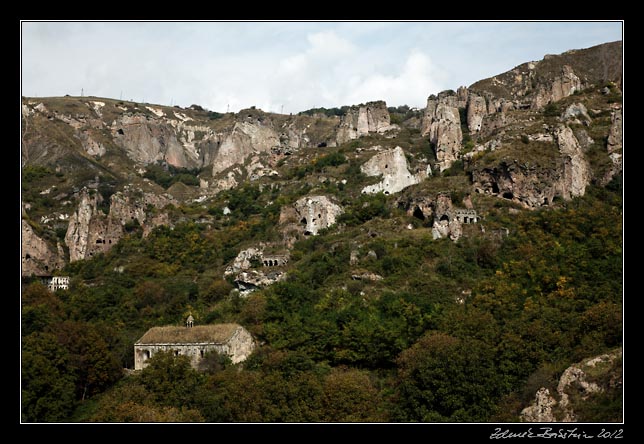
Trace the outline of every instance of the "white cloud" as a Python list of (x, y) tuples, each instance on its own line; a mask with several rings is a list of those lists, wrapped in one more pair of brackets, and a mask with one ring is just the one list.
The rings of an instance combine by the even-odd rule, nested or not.
[(357, 77), (350, 82), (356, 87), (350, 91), (347, 91), (347, 97), (351, 103), (364, 102), (377, 99), (386, 100), (389, 106), (396, 106), (406, 104), (410, 106), (423, 107), (426, 98), (429, 94), (441, 91), (443, 87), (442, 80), (446, 76), (432, 62), (430, 57), (417, 49), (413, 49), (408, 55), (398, 74), (389, 74), (378, 72), (370, 74), (363, 78)]

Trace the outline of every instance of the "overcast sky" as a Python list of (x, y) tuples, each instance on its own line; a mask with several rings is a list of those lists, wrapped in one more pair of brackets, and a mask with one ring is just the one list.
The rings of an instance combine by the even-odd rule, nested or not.
[(21, 28), (22, 62), (22, 96), (89, 95), (157, 104), (186, 106), (197, 104), (214, 111), (237, 111), (254, 105), (266, 111), (294, 113), (315, 107), (330, 107), (362, 103), (373, 100), (385, 100), (389, 106), (407, 105), (420, 108), (425, 106), (427, 96), (448, 89), (454, 89), (506, 71), (524, 62), (542, 59), (545, 54), (554, 54), (622, 39), (623, 22), (207, 22), (23, 22)]

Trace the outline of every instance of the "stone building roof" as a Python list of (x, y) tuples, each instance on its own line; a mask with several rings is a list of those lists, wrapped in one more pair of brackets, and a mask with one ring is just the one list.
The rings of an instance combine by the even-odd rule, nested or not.
[(181, 326), (170, 326), (154, 327), (148, 330), (135, 344), (178, 344), (201, 343), (226, 343), (240, 325), (231, 323), (229, 324), (201, 325), (189, 328)]

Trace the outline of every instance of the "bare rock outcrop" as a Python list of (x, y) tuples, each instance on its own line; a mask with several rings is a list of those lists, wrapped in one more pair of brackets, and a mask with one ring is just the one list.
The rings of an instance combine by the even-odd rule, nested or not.
[(566, 108), (561, 117), (563, 121), (569, 121), (572, 123), (590, 125), (592, 121), (591, 117), (588, 115), (588, 111), (583, 103), (573, 103)]
[(612, 164), (610, 168), (606, 172), (600, 181), (600, 185), (604, 186), (608, 184), (614, 177), (622, 172), (622, 154), (614, 152), (609, 154), (609, 158)]
[(454, 241), (458, 240), (462, 235), (462, 229), (461, 222), (457, 219), (455, 210), (449, 194), (443, 193), (439, 193), (436, 198), (434, 205), (434, 219), (432, 227), (432, 235), (434, 239), (437, 239), (447, 237)]
[[(549, 389), (542, 387), (538, 390), (532, 404), (522, 410), (520, 417), (522, 422), (578, 422), (578, 415), (573, 411), (576, 407), (571, 397), (575, 392), (575, 402), (586, 402), (591, 394), (603, 392), (607, 389), (621, 389), (622, 380), (621, 372), (617, 373), (612, 369), (615, 364), (622, 360), (622, 347), (610, 353), (603, 354), (583, 361), (567, 368), (560, 377), (555, 394), (551, 395)], [(603, 379), (609, 381), (607, 386), (599, 382)]]
[(438, 167), (441, 172), (450, 167), (452, 163), (460, 157), (460, 152), (462, 148), (462, 132), (459, 111), (456, 106), (458, 98), (454, 95), (447, 95), (439, 94), (438, 98), (433, 95), (428, 98), (422, 123), (421, 134), (424, 136), (429, 136), (430, 143), (434, 144)]
[(269, 271), (259, 270), (252, 270), (240, 271), (234, 278), (234, 284), (239, 290), (241, 296), (246, 296), (258, 289), (264, 288), (285, 279), (287, 275), (286, 272), (273, 270)]
[(283, 244), (287, 248), (291, 248), (295, 242), (304, 236), (317, 235), (320, 230), (331, 226), (335, 224), (338, 217), (345, 211), (342, 207), (334, 202), (326, 196), (320, 195), (314, 196), (307, 196), (300, 199), (291, 206), (284, 206), (281, 208), (279, 221), (280, 228), (283, 238)]
[(414, 174), (409, 171), (409, 166), (404, 152), (402, 148), (398, 146), (395, 148), (376, 154), (361, 166), (361, 171), (368, 176), (382, 176), (382, 181), (376, 184), (367, 186), (362, 189), (362, 193), (372, 194), (380, 192), (387, 194), (396, 193), (412, 185), (419, 183), (427, 177), (431, 169), (427, 169)]
[(59, 243), (56, 250), (51, 247), (49, 243), (37, 235), (27, 221), (22, 218), (21, 225), (21, 276), (29, 276), (33, 275), (38, 276), (50, 275), (53, 270), (62, 268), (65, 264), (64, 253)]
[(561, 180), (561, 195), (565, 200), (584, 195), (586, 186), (590, 183), (591, 174), (590, 167), (576, 138), (570, 127), (563, 125), (559, 125), (555, 130), (554, 134), (561, 154), (563, 159), (563, 172)]
[(77, 210), (69, 217), (69, 223), (65, 238), (65, 242), (69, 249), (69, 258), (70, 262), (87, 258), (96, 254), (109, 251), (121, 238), (124, 234), (125, 225), (129, 222), (136, 220), (143, 229), (143, 235), (147, 235), (155, 226), (168, 224), (169, 220), (167, 213), (159, 212), (148, 216), (145, 210), (146, 205), (153, 205), (158, 211), (175, 200), (165, 195), (157, 195), (150, 193), (144, 193), (142, 198), (136, 199), (130, 195), (118, 192), (111, 196), (110, 212), (106, 214), (98, 207), (102, 197), (97, 193), (92, 193), (86, 189), (82, 190)]
[(561, 187), (558, 186), (558, 174), (550, 169), (527, 166), (517, 161), (502, 161), (499, 165), (472, 170), (473, 185), (476, 192), (496, 196), (516, 202), (527, 208), (536, 208), (552, 204), (554, 197), (560, 194)]
[(83, 189), (77, 209), (70, 217), (68, 228), (65, 238), (66, 243), (69, 248), (70, 262), (87, 258), (95, 254), (108, 251), (111, 247), (123, 234), (123, 227), (119, 221), (104, 214), (98, 207), (100, 195), (96, 193), (90, 194), (87, 189)]
[(342, 118), (337, 132), (336, 139), (338, 145), (372, 133), (382, 134), (400, 128), (396, 125), (392, 125), (385, 101), (373, 101), (364, 105), (356, 106), (352, 106)]
[(539, 109), (552, 102), (558, 101), (573, 94), (574, 92), (582, 89), (582, 83), (580, 78), (576, 75), (571, 66), (567, 65), (563, 65), (560, 74), (550, 83), (539, 86), (532, 100), (531, 107), (534, 109)]
[[(560, 124), (549, 134), (537, 134), (529, 139), (531, 143), (535, 142), (541, 144), (540, 150), (544, 153), (540, 164), (527, 162), (518, 159), (501, 157), (497, 164), (472, 168), (472, 181), (476, 192), (493, 195), (514, 201), (527, 208), (534, 208), (551, 205), (555, 197), (560, 196), (566, 201), (578, 196), (583, 196), (591, 178), (590, 166), (579, 143), (570, 127)], [(554, 142), (556, 151), (551, 147)]]
[(272, 147), (280, 146), (280, 140), (278, 135), (272, 127), (265, 125), (260, 122), (236, 122), (230, 134), (226, 136), (213, 157), (212, 174), (214, 175), (227, 169), (232, 166), (239, 164), (243, 164), (246, 158), (256, 153), (270, 151)]
[(199, 166), (199, 157), (196, 152), (187, 150), (177, 139), (177, 135), (172, 126), (161, 120), (143, 115), (123, 115), (112, 124), (112, 133), (114, 141), (117, 145), (124, 149), (128, 156), (136, 162), (146, 164), (164, 161), (176, 167), (189, 168)]
[(611, 113), (611, 125), (609, 131), (607, 142), (607, 147), (609, 154), (619, 150), (623, 149), (623, 140), (622, 117), (622, 109), (621, 107)]
[(327, 196), (309, 196), (302, 198), (295, 202), (294, 207), (300, 224), (304, 231), (304, 235), (317, 235), (320, 230), (331, 226), (335, 224), (338, 218), (344, 211), (342, 207), (334, 203)]
[(289, 254), (269, 254), (265, 253), (267, 245), (261, 242), (259, 245), (240, 251), (231, 264), (227, 266), (224, 272), (224, 277), (233, 276), (234, 282), (241, 295), (245, 296), (258, 289), (266, 287), (286, 278), (286, 273), (279, 268), (287, 264), (289, 259)]
[(536, 423), (549, 422), (557, 422), (553, 413), (553, 407), (558, 403), (550, 394), (549, 389), (542, 387), (537, 392), (535, 396), (535, 401), (529, 406), (522, 410), (521, 415), (521, 420), (524, 422)]
[(457, 108), (466, 108), (469, 100), (469, 91), (467, 87), (463, 86), (462, 86), (457, 89), (457, 97), (456, 104)]
[(467, 107), (467, 123), (469, 131), (473, 133), (481, 131), (483, 119), (488, 113), (487, 106), (485, 98), (474, 94), (470, 94)]

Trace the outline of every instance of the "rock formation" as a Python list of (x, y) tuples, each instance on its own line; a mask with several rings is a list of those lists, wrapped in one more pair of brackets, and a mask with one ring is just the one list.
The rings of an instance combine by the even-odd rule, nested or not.
[(607, 148), (609, 153), (621, 150), (623, 147), (623, 141), (622, 118), (622, 107), (612, 112), (611, 117), (611, 124), (607, 141)]
[(342, 207), (334, 203), (327, 196), (310, 196), (302, 198), (295, 202), (294, 207), (301, 227), (305, 235), (317, 235), (320, 230), (331, 226), (335, 224), (337, 219), (344, 211)]
[(571, 123), (590, 125), (592, 121), (585, 106), (581, 103), (573, 103), (566, 108), (561, 117), (563, 121), (568, 121)]
[(62, 247), (59, 242), (55, 250), (43, 239), (36, 234), (33, 229), (26, 220), (22, 219), (21, 224), (21, 276), (28, 276), (34, 275), (39, 276), (51, 275), (54, 270), (62, 268), (65, 264), (65, 259)]
[[(551, 394), (547, 388), (542, 387), (537, 391), (534, 402), (529, 406), (523, 409), (521, 413), (521, 422), (576, 422), (578, 418), (574, 410), (575, 406), (570, 397), (573, 392), (577, 392), (577, 402), (584, 402), (592, 393), (600, 393), (607, 389), (620, 388), (622, 383), (621, 373), (611, 374), (611, 366), (622, 359), (622, 347), (612, 352), (588, 359), (567, 368), (560, 377), (555, 394)], [(600, 386), (600, 379), (608, 380), (608, 387)]]
[(261, 243), (257, 246), (248, 248), (239, 252), (231, 264), (227, 266), (224, 273), (224, 277), (233, 276), (234, 282), (236, 286), (240, 291), (240, 295), (246, 296), (257, 289), (266, 287), (286, 278), (286, 273), (273, 267), (281, 267), (287, 264), (289, 259), (289, 254), (265, 254), (266, 245)]
[(226, 136), (213, 159), (212, 174), (214, 175), (225, 170), (234, 165), (241, 164), (251, 155), (260, 152), (268, 152), (274, 147), (280, 145), (279, 135), (272, 128), (264, 125), (260, 122), (237, 122), (234, 126), (232, 132)]
[(385, 101), (368, 102), (366, 105), (352, 106), (343, 117), (338, 128), (336, 138), (337, 144), (342, 144), (347, 142), (372, 133), (382, 134), (398, 128), (398, 125), (391, 125), (390, 118)]
[(443, 193), (439, 193), (436, 198), (433, 211), (434, 219), (432, 227), (432, 235), (434, 239), (437, 239), (447, 237), (454, 241), (458, 240), (462, 234), (462, 229), (461, 222), (457, 219), (455, 210), (449, 194)]
[(246, 296), (258, 289), (267, 287), (286, 278), (286, 273), (282, 271), (277, 271), (273, 270), (269, 271), (255, 270), (245, 270), (247, 271), (242, 271), (235, 276), (234, 283), (239, 290), (241, 296)]
[(130, 196), (119, 192), (112, 195), (109, 213), (105, 214), (98, 206), (102, 198), (99, 194), (83, 189), (80, 196), (80, 200), (76, 211), (70, 216), (65, 241), (69, 249), (69, 258), (70, 262), (87, 258), (99, 253), (106, 252), (121, 239), (124, 233), (124, 227), (126, 223), (136, 220), (143, 228), (143, 234), (147, 235), (153, 228), (159, 225), (168, 224), (169, 220), (166, 213), (158, 213), (149, 217), (144, 209), (149, 204), (159, 209), (175, 201), (167, 196), (145, 193), (140, 201)]
[(156, 119), (150, 119), (144, 115), (122, 115), (112, 126), (112, 133), (115, 143), (122, 148), (132, 160), (145, 164), (163, 161), (176, 167), (196, 167), (199, 163), (199, 157), (195, 151), (188, 151), (177, 139), (176, 133), (172, 127)]
[[(554, 198), (558, 196), (566, 200), (584, 195), (586, 187), (590, 182), (591, 174), (590, 167), (581, 147), (570, 127), (560, 124), (553, 130), (552, 134), (537, 134), (529, 137), (530, 143), (534, 141), (540, 143), (542, 154), (541, 164), (533, 164), (515, 159), (502, 158), (496, 165), (481, 167), (473, 166), (472, 171), (472, 179), (474, 188), (476, 192), (494, 195), (522, 204), (525, 208), (533, 208), (552, 204)], [(557, 154), (548, 146), (553, 143), (557, 144)]]
[(535, 402), (521, 411), (521, 420), (524, 422), (536, 423), (549, 422), (556, 422), (553, 412), (553, 407), (558, 403), (550, 394), (549, 389), (542, 387), (537, 392), (535, 396)]
[(543, 107), (549, 103), (558, 101), (573, 94), (574, 92), (582, 89), (582, 84), (581, 80), (575, 73), (570, 65), (564, 65), (561, 70), (560, 74), (554, 78), (552, 82), (539, 86), (532, 100), (531, 105), (532, 109), (538, 109)]
[(430, 142), (435, 148), (438, 167), (441, 172), (450, 167), (452, 163), (460, 157), (460, 152), (462, 148), (462, 132), (459, 112), (456, 106), (456, 96), (439, 94), (438, 98), (432, 95), (428, 98), (422, 124), (421, 135), (429, 137)]
[(556, 129), (554, 134), (561, 154), (563, 159), (563, 169), (561, 181), (561, 195), (565, 200), (584, 195), (586, 186), (590, 183), (590, 167), (582, 152), (581, 148), (570, 127), (563, 125), (559, 125)]
[(469, 131), (473, 133), (481, 131), (483, 119), (488, 113), (485, 98), (474, 94), (470, 94), (467, 106), (467, 123)]
[(361, 171), (368, 176), (382, 176), (382, 181), (376, 184), (364, 187), (362, 193), (372, 194), (380, 192), (387, 194), (396, 193), (409, 186), (419, 183), (428, 176), (427, 170), (414, 174), (410, 172), (406, 157), (402, 148), (398, 146), (395, 148), (376, 154), (361, 166)]

